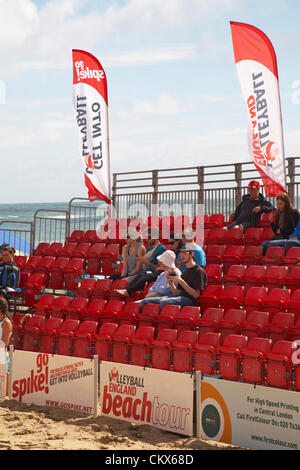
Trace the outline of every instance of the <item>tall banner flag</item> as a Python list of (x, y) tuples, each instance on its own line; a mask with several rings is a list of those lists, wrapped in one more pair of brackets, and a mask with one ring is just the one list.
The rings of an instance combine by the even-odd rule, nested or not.
[(286, 176), (284, 150), (281, 111), (277, 64), (274, 48), (266, 35), (257, 28), (247, 24), (236, 22), (230, 22), (233, 45), (234, 56), (243, 96), (246, 102), (248, 114), (248, 140), (249, 152), (257, 169), (261, 176), (267, 197), (275, 197), (282, 192), (286, 192)]
[(85, 184), (88, 190), (88, 197), (91, 199), (104, 199), (109, 205), (111, 196), (110, 179), (109, 139), (108, 126), (108, 104), (106, 75), (99, 61), (92, 55), (86, 51), (78, 50), (72, 50), (73, 66), (73, 106), (80, 136), (80, 148), (84, 169), (84, 174)]

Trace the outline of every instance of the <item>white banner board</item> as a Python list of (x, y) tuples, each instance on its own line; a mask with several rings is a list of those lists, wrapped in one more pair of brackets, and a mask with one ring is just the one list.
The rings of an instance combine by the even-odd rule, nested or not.
[(78, 411), (95, 415), (97, 414), (97, 390), (98, 372), (97, 355), (93, 360), (68, 356), (53, 355), (42, 353), (37, 353), (18, 350), (14, 350), (12, 354), (11, 368), (10, 397), (21, 402), (30, 403), (45, 406), (51, 406)]
[(233, 382), (204, 376), (200, 383), (201, 395), (198, 420), (199, 426), (197, 434), (202, 438), (228, 443), (254, 449), (279, 450), (300, 449), (300, 393), (263, 386), (254, 386), (250, 384)]
[(103, 361), (100, 365), (100, 413), (107, 416), (140, 424), (145, 424), (169, 431), (190, 436), (193, 436), (193, 378), (188, 374), (179, 373), (123, 364)]

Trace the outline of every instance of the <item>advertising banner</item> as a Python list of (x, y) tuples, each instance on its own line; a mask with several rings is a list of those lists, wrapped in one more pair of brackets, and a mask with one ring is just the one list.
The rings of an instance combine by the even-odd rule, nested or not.
[(281, 110), (278, 77), (277, 62), (274, 49), (268, 37), (260, 30), (250, 25), (236, 22), (230, 22), (234, 54), (235, 61), (243, 96), (246, 104), (248, 119), (248, 139), (249, 153), (262, 179), (265, 191), (267, 197), (276, 197), (279, 193), (286, 192), (286, 177)]
[(169, 431), (189, 436), (193, 436), (193, 379), (190, 375), (155, 369), (103, 361), (100, 365), (100, 414), (107, 416), (140, 424), (145, 424)]
[(109, 144), (108, 119), (108, 103), (106, 75), (99, 61), (92, 55), (86, 51), (78, 50), (72, 50), (73, 64), (73, 107), (80, 137), (80, 151), (83, 163), (85, 184), (88, 190), (88, 197), (91, 199), (104, 199), (109, 205), (111, 196)]
[(44, 406), (51, 406), (78, 411), (95, 415), (97, 414), (97, 389), (98, 371), (97, 356), (92, 360), (74, 357), (54, 355), (17, 350), (13, 350), (12, 355), (10, 389), (10, 398), (15, 399), (20, 402), (29, 403)]
[(198, 420), (199, 426), (197, 434), (204, 439), (213, 440), (253, 449), (278, 450), (284, 450), (300, 449), (300, 393), (263, 386), (254, 386), (250, 384), (233, 382), (205, 376), (200, 383), (200, 391), (201, 395)]

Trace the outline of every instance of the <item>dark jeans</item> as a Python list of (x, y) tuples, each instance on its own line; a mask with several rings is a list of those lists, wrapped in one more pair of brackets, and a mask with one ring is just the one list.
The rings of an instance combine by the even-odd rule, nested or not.
[(134, 279), (130, 280), (126, 288), (127, 291), (129, 295), (136, 291), (141, 290), (143, 290), (146, 284), (147, 283), (154, 282), (157, 278), (160, 273), (161, 272), (155, 273), (151, 273), (145, 272), (147, 273), (142, 273), (135, 276)]
[(284, 247), (285, 248), (285, 252), (286, 254), (290, 247), (300, 247), (300, 241), (298, 240), (283, 239), (281, 240), (273, 240), (265, 241), (261, 243), (261, 246), (263, 246), (263, 256), (264, 256), (268, 248), (274, 246)]

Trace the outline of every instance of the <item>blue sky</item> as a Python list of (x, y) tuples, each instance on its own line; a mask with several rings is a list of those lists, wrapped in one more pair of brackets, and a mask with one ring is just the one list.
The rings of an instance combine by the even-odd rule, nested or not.
[(5, 170), (2, 177), (2, 202), (34, 202), (67, 201), (75, 196), (86, 197), (78, 136), (72, 105), (72, 48), (88, 50), (99, 59), (106, 73), (108, 82), (111, 171), (115, 172), (249, 161), (246, 132), (247, 116), (234, 63), (229, 20), (249, 23), (261, 29), (268, 35), (276, 51), (278, 63), (286, 156), (298, 156), (300, 152), (300, 90), (299, 33), (300, 3), (294, 0), (142, 0), (1, 0), (0, 5), (0, 35), (1, 85), (5, 87), (0, 106), (0, 151)]

